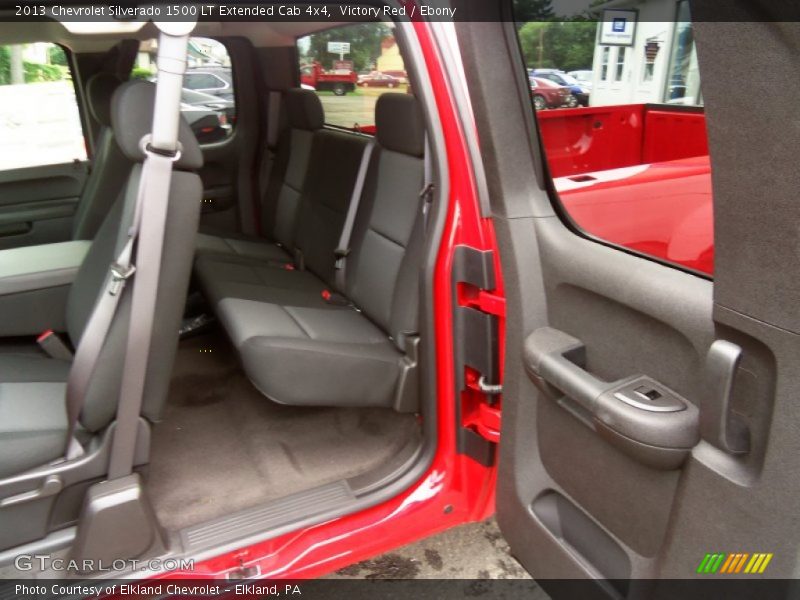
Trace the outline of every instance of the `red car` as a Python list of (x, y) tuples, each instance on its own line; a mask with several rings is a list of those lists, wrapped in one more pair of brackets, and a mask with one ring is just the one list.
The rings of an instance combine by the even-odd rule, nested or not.
[(359, 76), (358, 81), (358, 85), (362, 87), (374, 87), (395, 88), (401, 85), (401, 79), (390, 74), (377, 71), (374, 71), (370, 73), (371, 74)]
[[(415, 94), (388, 92), (347, 102), (300, 88), (298, 55), (350, 52), (348, 30), (328, 31), (317, 21), (155, 23), (136, 36), (162, 29), (157, 62), (165, 71), (157, 82), (120, 82), (114, 73), (133, 68), (129, 24), (79, 23), (0, 23), (0, 43), (57, 41), (76, 69), (70, 85), (14, 85), (29, 104), (48, 103), (47, 129), (71, 106), (58, 135), (84, 135), (92, 162), (49, 160), (61, 146), (32, 119), (13, 123), (41, 135), (0, 135), (3, 196), (0, 208), (0, 562), (5, 576), (25, 575), (14, 596), (217, 596), (222, 589), (260, 596), (279, 594), (240, 580), (319, 577), (455, 526), (495, 516), (511, 552), (552, 597), (735, 597), (741, 583), (750, 597), (774, 597), (763, 578), (796, 578), (800, 555), (799, 369), (800, 277), (797, 242), (800, 129), (786, 126), (784, 95), (763, 95), (776, 70), (797, 63), (799, 50), (792, 35), (775, 35), (776, 23), (738, 22), (720, 15), (718, 1), (695, 0), (721, 19), (690, 30), (682, 12), (679, 50), (694, 84), (702, 72), (704, 109), (642, 105), (533, 112), (517, 29), (504, 22), (512, 3), (465, 0), (481, 23), (398, 19), (394, 27)], [(201, 147), (178, 113), (189, 30), (197, 37), (224, 36), (236, 88), (236, 122), (226, 139)], [(13, 152), (49, 150), (46, 163), (19, 167)], [(377, 127), (375, 137), (325, 123), (332, 117)], [(493, 597), (493, 586), (455, 583), (455, 593)], [(377, 57), (385, 25), (375, 22), (370, 50)], [(713, 277), (684, 261), (708, 264), (709, 239), (714, 253)]]
[(543, 110), (549, 108), (558, 108), (566, 106), (576, 106), (574, 98), (569, 87), (565, 86), (561, 86), (547, 79), (535, 77), (530, 77), (529, 81), (531, 93), (536, 110)]

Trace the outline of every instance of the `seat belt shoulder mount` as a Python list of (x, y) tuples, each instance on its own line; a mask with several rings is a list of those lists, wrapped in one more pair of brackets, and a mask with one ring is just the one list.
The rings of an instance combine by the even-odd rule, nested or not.
[(113, 262), (110, 267), (111, 278), (109, 283), (109, 287), (108, 291), (110, 295), (115, 296), (121, 292), (124, 287), (126, 281), (132, 277), (136, 270), (136, 266), (132, 264), (124, 266), (116, 262)]

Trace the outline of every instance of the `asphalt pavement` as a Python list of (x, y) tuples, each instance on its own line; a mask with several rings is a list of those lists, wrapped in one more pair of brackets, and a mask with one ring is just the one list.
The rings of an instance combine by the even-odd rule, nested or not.
[[(513, 557), (494, 519), (482, 522), (464, 525), (366, 561), (344, 568), (329, 576), (330, 578), (365, 579), (531, 579), (529, 575)], [(543, 591), (540, 598), (547, 598)]]

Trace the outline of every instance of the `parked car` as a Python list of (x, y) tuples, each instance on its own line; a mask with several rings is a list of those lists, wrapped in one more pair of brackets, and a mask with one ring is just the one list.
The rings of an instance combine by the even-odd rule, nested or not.
[(368, 75), (359, 77), (358, 85), (362, 87), (377, 87), (394, 88), (399, 86), (402, 82), (399, 78), (389, 74), (377, 71), (374, 71)]
[(569, 87), (559, 85), (547, 79), (535, 77), (529, 77), (529, 81), (534, 104), (536, 110), (543, 110), (549, 108), (556, 108), (573, 106), (577, 106), (577, 101), (572, 94)]
[(574, 105), (588, 106), (589, 100), (590, 88), (582, 84), (575, 78), (562, 71), (555, 69), (535, 69), (529, 72), (532, 75), (539, 78), (546, 79), (558, 85), (569, 87), (571, 94), (575, 97), (576, 101)]
[(211, 66), (188, 68), (184, 78), (184, 88), (195, 91), (202, 92), (229, 100), (234, 100), (233, 76), (229, 67)]
[(591, 91), (592, 87), (593, 71), (590, 69), (581, 69), (567, 72), (568, 75), (576, 79), (581, 86), (585, 87)]
[(408, 76), (406, 70), (383, 70), (382, 73), (389, 75), (398, 79), (400, 84), (408, 84)]

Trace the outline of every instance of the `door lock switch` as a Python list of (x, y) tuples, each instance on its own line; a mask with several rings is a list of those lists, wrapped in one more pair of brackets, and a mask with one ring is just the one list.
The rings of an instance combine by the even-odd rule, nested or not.
[(658, 386), (648, 378), (641, 377), (627, 383), (614, 391), (614, 398), (638, 409), (654, 412), (675, 412), (684, 410), (687, 406), (679, 397), (662, 386)]
[(654, 402), (658, 400), (662, 397), (661, 393), (657, 390), (651, 387), (645, 386), (639, 386), (633, 390), (635, 394), (645, 401)]

